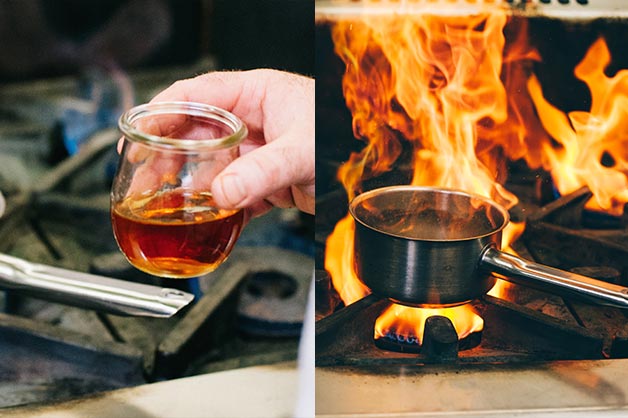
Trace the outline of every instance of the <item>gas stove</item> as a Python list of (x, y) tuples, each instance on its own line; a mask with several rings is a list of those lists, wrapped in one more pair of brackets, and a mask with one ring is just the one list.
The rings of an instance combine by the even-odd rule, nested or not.
[[(556, 172), (550, 173), (551, 157), (539, 157), (544, 149), (575, 150), (564, 138), (581, 135), (579, 121), (589, 127), (585, 114), (598, 105), (595, 89), (582, 82), (584, 68), (603, 67), (605, 76), (622, 78), (627, 65), (614, 45), (628, 35), (624, 9), (616, 2), (547, 1), (420, 2), (319, 1), (317, 7), (317, 219), (316, 405), (319, 416), (459, 416), (543, 416), (550, 413), (606, 414), (620, 416), (628, 407), (625, 384), (627, 315), (625, 310), (593, 304), (589, 301), (520, 284), (504, 286), (466, 305), (484, 322), (481, 327), (462, 333), (445, 309), (433, 314), (423, 313), (424, 329), (409, 323), (380, 335), (377, 327), (383, 312), (390, 310), (405, 314), (383, 295), (375, 295), (362, 285), (351, 286), (339, 278), (352, 277), (352, 232), (347, 213), (349, 202), (360, 193), (386, 186), (407, 184), (452, 188), (485, 195), (508, 206), (512, 223), (526, 226), (508, 238), (509, 250), (523, 258), (612, 283), (625, 286), (626, 223), (621, 202), (613, 213), (590, 209), (595, 186), (577, 185), (565, 190)], [(602, 38), (610, 47), (610, 59), (599, 57), (595, 64), (578, 66), (593, 44), (600, 48)], [(502, 47), (506, 58), (493, 70), (484, 59)], [(621, 159), (600, 152), (601, 166), (611, 168)], [(491, 44), (491, 35), (501, 33), (503, 44)], [(513, 103), (528, 95), (526, 104), (513, 110)], [(504, 109), (497, 104), (484, 113), (483, 105), (499, 103), (504, 98)], [(496, 84), (481, 85), (494, 73)], [(492, 28), (494, 16), (505, 26)], [(489, 187), (478, 186), (487, 176)], [(523, 58), (521, 66), (511, 64)]]

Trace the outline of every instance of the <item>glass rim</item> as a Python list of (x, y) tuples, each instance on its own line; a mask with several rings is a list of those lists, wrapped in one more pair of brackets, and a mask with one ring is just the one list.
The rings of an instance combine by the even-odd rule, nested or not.
[[(248, 134), (247, 128), (243, 121), (232, 113), (218, 107), (202, 103), (181, 101), (146, 103), (133, 107), (122, 114), (118, 121), (118, 127), (125, 137), (132, 141), (185, 151), (204, 150), (216, 150), (230, 148), (240, 144)], [(232, 133), (223, 137), (210, 139), (195, 139), (173, 138), (150, 134), (135, 127), (134, 123), (145, 117), (159, 115), (169, 115), (167, 114), (194, 116), (200, 117), (217, 122), (228, 128)]]

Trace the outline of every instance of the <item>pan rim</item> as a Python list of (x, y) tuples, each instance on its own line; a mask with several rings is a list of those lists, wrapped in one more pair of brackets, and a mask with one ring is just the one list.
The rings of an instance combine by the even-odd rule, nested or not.
[[(510, 220), (509, 212), (502, 206), (495, 202), (491, 199), (477, 194), (464, 191), (459, 189), (440, 187), (405, 185), (393, 185), (372, 189), (362, 193), (354, 197), (349, 204), (349, 211), (354, 221), (371, 230), (392, 237), (409, 241), (424, 242), (439, 242), (446, 243), (471, 241), (494, 235), (502, 231), (508, 224)], [(467, 237), (453, 238), (418, 238), (392, 233), (376, 227), (367, 223), (358, 216), (355, 211), (357, 206), (362, 202), (373, 196), (402, 190), (407, 190), (417, 192), (425, 192), (455, 194), (470, 199), (475, 199), (479, 200), (493, 208), (499, 212), (503, 218), (503, 222), (486, 233)]]

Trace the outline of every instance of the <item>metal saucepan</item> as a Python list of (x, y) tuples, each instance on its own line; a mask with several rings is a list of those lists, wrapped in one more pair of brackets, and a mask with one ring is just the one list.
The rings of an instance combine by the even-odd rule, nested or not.
[(490, 273), (499, 273), (506, 280), (560, 294), (566, 293), (614, 307), (628, 308), (628, 288), (604, 282), (528, 261), (500, 251), (501, 233), (509, 221), (508, 211), (499, 205), (483, 197), (453, 190), (411, 186), (393, 186), (376, 189), (360, 194), (350, 203), (349, 210), (356, 222), (354, 256), (354, 269), (360, 280), (375, 293), (402, 304), (413, 306), (455, 306), (477, 298), (489, 291), (497, 279)]

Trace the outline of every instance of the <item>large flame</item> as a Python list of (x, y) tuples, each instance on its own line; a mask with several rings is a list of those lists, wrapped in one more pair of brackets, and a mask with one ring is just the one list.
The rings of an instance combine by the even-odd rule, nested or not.
[[(450, 187), (486, 196), (509, 208), (517, 203), (517, 197), (500, 185), (506, 180), (508, 160), (524, 159), (531, 168), (542, 167), (549, 171), (559, 192), (565, 195), (585, 185), (594, 193), (588, 207), (620, 215), (628, 199), (628, 70), (620, 70), (613, 77), (604, 73), (612, 59), (603, 38), (595, 42), (575, 70), (576, 77), (586, 83), (591, 93), (590, 111), (561, 112), (545, 99), (538, 79), (531, 73), (531, 63), (540, 60), (537, 52), (529, 46), (525, 19), (510, 20), (505, 11), (497, 9), (475, 15), (455, 16), (416, 15), (372, 16), (334, 23), (332, 30), (335, 51), (346, 65), (343, 88), (347, 105), (352, 112), (354, 136), (366, 143), (361, 152), (353, 154), (337, 173), (350, 199), (362, 191), (364, 180), (395, 168), (411, 170), (410, 183), (417, 185)], [(349, 305), (370, 292), (357, 278), (352, 268), (354, 223), (348, 215), (337, 224), (327, 241), (325, 265), (343, 301)], [(436, 312), (393, 305), (378, 319), (376, 332), (381, 335), (401, 330), (421, 339), (424, 319), (433, 313), (451, 317), (461, 337), (481, 327), (469, 306)], [(511, 252), (509, 246), (525, 228), (512, 222), (504, 232), (503, 248)], [(499, 280), (490, 294), (505, 298), (508, 288)]]
[[(411, 150), (411, 184), (455, 188), (487, 196), (507, 207), (515, 205), (518, 199), (499, 184), (506, 176), (504, 157), (521, 158), (526, 152), (521, 150), (527, 131), (522, 122), (534, 112), (528, 102), (516, 108), (509, 106), (511, 98), (507, 89), (522, 91), (526, 81), (522, 64), (539, 57), (525, 45), (525, 36), (516, 36), (506, 53), (504, 29), (508, 19), (504, 12), (496, 11), (473, 16), (450, 17), (423, 15), (382, 17), (378, 16), (334, 23), (332, 34), (336, 52), (346, 64), (343, 89), (347, 105), (352, 112), (354, 135), (366, 143), (361, 152), (353, 154), (337, 173), (350, 198), (361, 192), (364, 180), (390, 170), (394, 164), (403, 165), (401, 158), (408, 142)], [(421, 340), (424, 320), (431, 315), (438, 314), (450, 317), (460, 337), (482, 329), (483, 323), (470, 306), (445, 309), (423, 309), (392, 305), (376, 322), (376, 337), (391, 333), (412, 335)], [(354, 223), (348, 215), (337, 224), (327, 241), (325, 263), (336, 289), (345, 303), (349, 305), (370, 292), (358, 279), (352, 268)], [(510, 78), (505, 84), (500, 76), (505, 68)], [(492, 290), (492, 294), (503, 294), (504, 287)], [(504, 236), (515, 235), (506, 231)]]
[[(603, 210), (614, 215), (622, 215), (628, 196), (628, 122), (628, 70), (618, 71), (612, 78), (606, 75), (605, 70), (612, 60), (604, 39), (600, 38), (591, 46), (583, 60), (575, 68), (575, 76), (586, 83), (591, 93), (591, 104), (590, 111), (573, 111), (566, 114), (554, 107), (544, 99), (539, 81), (536, 77), (531, 77), (528, 83), (528, 88), (544, 127), (559, 147), (546, 140), (542, 145), (544, 166), (551, 172), (554, 183), (561, 194), (568, 194), (585, 185), (589, 187), (594, 196), (586, 206), (591, 209)], [(530, 165), (537, 162), (530, 159)]]

